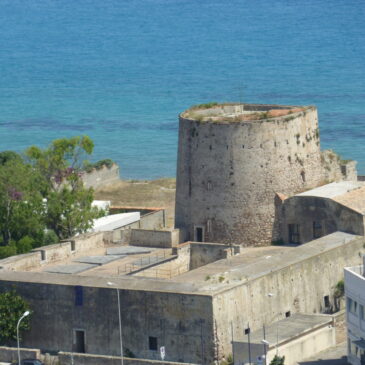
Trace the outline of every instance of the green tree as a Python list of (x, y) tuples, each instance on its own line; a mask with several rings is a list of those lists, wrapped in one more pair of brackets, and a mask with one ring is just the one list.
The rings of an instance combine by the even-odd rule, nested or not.
[[(30, 311), (30, 308), (27, 302), (14, 290), (10, 290), (0, 294), (0, 345), (8, 345), (17, 339), (16, 334), (16, 329), (18, 321), (21, 317), (25, 311)], [(30, 329), (30, 316), (26, 316), (21, 322), (19, 328), (19, 332), (25, 331)]]
[(271, 362), (270, 361), (270, 365), (285, 365), (285, 356), (283, 356), (275, 355)]
[(17, 241), (26, 235), (33, 236), (37, 236), (44, 228), (44, 205), (42, 201), (42, 197), (38, 189), (39, 177), (33, 170), (31, 166), (26, 164), (19, 158), (11, 158), (0, 164), (0, 245), (5, 246), (10, 245), (11, 241)]
[(46, 222), (47, 228), (53, 230), (60, 239), (67, 238), (76, 234), (84, 232), (92, 226), (92, 221), (98, 214), (98, 210), (91, 206), (93, 198), (93, 190), (84, 188), (81, 178), (83, 163), (85, 156), (91, 154), (93, 150), (93, 143), (90, 138), (86, 136), (81, 137), (65, 138), (53, 141), (49, 147), (44, 150), (34, 146), (30, 147), (26, 152), (30, 162), (43, 178), (43, 183), (40, 184), (42, 194), (47, 200), (47, 207)]

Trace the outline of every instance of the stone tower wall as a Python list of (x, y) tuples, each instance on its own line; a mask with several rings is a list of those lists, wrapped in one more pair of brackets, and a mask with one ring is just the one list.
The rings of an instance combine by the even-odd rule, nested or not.
[(322, 175), (317, 111), (315, 107), (309, 107), (302, 111), (275, 118), (242, 122), (236, 121), (197, 121), (180, 116), (176, 198), (175, 226), (185, 232), (185, 239), (194, 240), (194, 227), (199, 226), (204, 228), (204, 240), (212, 242), (235, 243), (248, 246), (269, 244), (279, 238), (279, 227), (275, 211), (275, 192), (289, 195), (313, 187), (321, 183)]

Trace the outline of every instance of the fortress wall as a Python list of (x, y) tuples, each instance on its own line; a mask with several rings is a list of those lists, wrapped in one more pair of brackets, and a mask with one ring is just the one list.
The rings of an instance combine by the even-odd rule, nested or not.
[[(67, 285), (67, 278), (64, 285), (58, 285), (50, 283), (18, 282), (14, 277), (14, 281), (6, 281), (0, 280), (0, 292), (11, 289), (15, 290), (28, 301), (32, 310), (31, 325), (30, 331), (22, 333), (22, 345), (31, 348), (40, 348), (48, 352), (69, 351), (76, 350), (73, 346), (73, 329), (85, 330), (85, 351), (91, 354), (119, 356), (120, 352), (117, 292), (115, 288), (83, 287), (77, 291), (82, 298), (82, 305), (75, 305), (76, 291), (74, 285)], [(166, 346), (166, 361), (179, 361), (211, 364), (213, 357), (213, 329), (211, 296), (120, 289), (121, 311), (121, 318), (123, 326), (123, 348), (130, 350), (137, 358), (154, 359), (160, 359), (159, 347)], [(149, 336), (157, 338), (158, 351), (149, 350)], [(48, 275), (52, 278), (52, 274), (44, 274), (45, 279)], [(201, 361), (203, 352), (205, 360)], [(30, 277), (35, 274), (29, 273)]]
[(328, 182), (348, 180), (346, 181), (357, 181), (357, 170), (356, 168), (357, 162), (352, 160), (341, 160), (340, 156), (331, 150), (326, 150), (321, 152), (321, 158), (322, 166), (323, 170), (324, 180)]
[(96, 189), (102, 186), (111, 184), (120, 181), (120, 173), (118, 164), (114, 164), (109, 168), (105, 166), (98, 170), (94, 168), (90, 173), (84, 172), (81, 178), (83, 182), (85, 187), (88, 188), (92, 187), (92, 188)]
[(276, 118), (241, 122), (214, 122), (190, 120), (180, 116), (177, 176), (175, 226), (185, 231), (185, 240), (197, 240), (194, 236), (194, 226), (200, 226), (204, 228), (205, 241), (225, 243), (237, 243), (245, 246), (266, 245), (279, 238), (279, 226), (276, 222), (274, 200), (276, 191), (288, 195), (319, 185), (322, 180), (317, 110), (313, 106), (303, 111)]
[[(263, 273), (263, 275), (247, 282), (242, 278), (242, 284), (214, 296), (213, 301), (214, 318), (217, 328), (217, 338), (220, 356), (232, 353), (231, 344), (232, 337), (231, 324), (233, 324), (233, 336), (236, 341), (244, 340), (244, 330), (249, 325), (252, 331), (261, 329), (264, 324), (268, 324), (285, 317), (286, 312), (294, 313), (317, 314), (324, 312), (324, 296), (328, 295), (332, 306), (335, 305), (334, 293), (336, 284), (343, 279), (343, 267), (361, 264), (364, 241), (364, 237), (358, 237), (347, 243), (332, 249), (328, 249), (321, 253), (303, 260), (298, 259), (296, 263), (290, 264), (275, 271)], [(316, 241), (303, 245), (315, 245)], [(274, 293), (273, 297), (268, 297), (268, 293)], [(300, 255), (300, 246), (297, 250)]]

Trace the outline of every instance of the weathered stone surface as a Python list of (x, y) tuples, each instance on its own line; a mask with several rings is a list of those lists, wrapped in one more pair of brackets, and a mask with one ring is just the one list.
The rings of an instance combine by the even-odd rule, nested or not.
[[(243, 245), (261, 245), (268, 244), (280, 237), (277, 213), (275, 207), (275, 192), (290, 195), (322, 184), (323, 176), (321, 166), (321, 161), (317, 111), (315, 107), (306, 107), (287, 115), (266, 119), (243, 121), (227, 121), (225, 116), (218, 117), (213, 120), (195, 120), (189, 115), (189, 119), (184, 113), (180, 116), (177, 176), (175, 226), (185, 231), (185, 240), (195, 240), (194, 227), (202, 227), (205, 242), (235, 243)], [(245, 111), (250, 109), (262, 112), (274, 109), (287, 109), (291, 107), (264, 105), (244, 105)]]

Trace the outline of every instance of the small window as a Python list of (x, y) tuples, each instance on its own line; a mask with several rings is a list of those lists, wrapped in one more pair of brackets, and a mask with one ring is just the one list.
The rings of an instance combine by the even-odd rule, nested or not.
[(151, 337), (150, 335), (149, 340), (149, 350), (156, 351), (157, 351), (158, 347), (157, 341), (157, 337)]
[(288, 225), (289, 235), (289, 242), (292, 243), (299, 244), (300, 242), (300, 225), (298, 224), (290, 224)]
[(210, 233), (212, 232), (212, 226), (211, 221), (209, 218), (207, 221), (207, 232)]
[(207, 190), (210, 191), (212, 190), (212, 185), (211, 181), (208, 181), (207, 184)]
[(322, 226), (321, 222), (318, 222), (314, 221), (313, 224), (313, 238), (318, 238), (322, 237), (323, 233), (322, 235)]
[(291, 316), (291, 312), (289, 311), (288, 310), (285, 314), (286, 319), (287, 318)]
[(71, 240), (71, 251), (75, 251), (75, 241), (73, 240)]
[(44, 261), (46, 260), (46, 251), (44, 250), (39, 251), (41, 252), (41, 260)]
[(328, 295), (324, 296), (324, 304), (325, 308), (329, 308), (330, 306), (330, 300)]
[(365, 320), (365, 315), (364, 306), (362, 305), (359, 306), (360, 316), (361, 320)]
[(347, 298), (347, 308), (348, 312), (353, 313), (351, 314), (357, 315), (357, 302), (351, 299), (352, 298)]
[(75, 305), (78, 306), (82, 306), (83, 304), (83, 287), (81, 286), (75, 286)]
[(303, 184), (306, 180), (305, 176), (305, 172), (303, 171), (301, 171), (301, 176)]
[(245, 335), (249, 335), (250, 333), (250, 328), (246, 328), (244, 331)]

